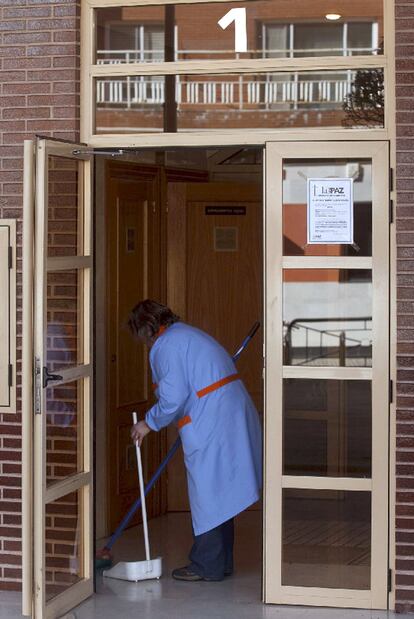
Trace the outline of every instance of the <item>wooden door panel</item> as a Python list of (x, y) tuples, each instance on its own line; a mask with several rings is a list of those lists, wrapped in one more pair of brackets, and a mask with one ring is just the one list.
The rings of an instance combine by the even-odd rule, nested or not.
[[(148, 358), (148, 349), (133, 338), (127, 327), (128, 314), (134, 305), (145, 298), (150, 297), (161, 300), (161, 215), (158, 202), (159, 186), (158, 168), (115, 162), (111, 161), (107, 175), (107, 227), (108, 279), (107, 360), (108, 393), (107, 442), (109, 480), (108, 485), (109, 523), (112, 531), (139, 494), (138, 488), (135, 452), (129, 435), (132, 422), (132, 411), (137, 411), (139, 418), (143, 417), (154, 401), (151, 385), (152, 381)], [(161, 433), (151, 433), (144, 443), (142, 451), (145, 478), (149, 479), (159, 464), (165, 439)], [(159, 483), (148, 498), (147, 512), (150, 518), (162, 513), (165, 501), (162, 487)], [(140, 518), (138, 513), (132, 523), (138, 522)]]
[[(120, 195), (117, 200), (117, 323), (116, 378), (117, 408), (131, 405), (148, 404), (148, 352), (145, 346), (133, 340), (126, 326), (129, 313), (132, 307), (140, 300), (145, 298), (147, 293), (147, 245), (148, 201), (136, 196), (130, 197)], [(132, 192), (137, 189), (135, 182), (131, 188)], [(144, 193), (150, 190), (145, 182)]]
[[(168, 303), (184, 320), (210, 333), (233, 355), (254, 322), (262, 317), (262, 209), (261, 184), (228, 182), (198, 183), (168, 183)], [(258, 410), (262, 412), (262, 338), (259, 332), (239, 361), (238, 368)], [(178, 454), (169, 466), (168, 475), (168, 511), (188, 511), (186, 475), (182, 455)], [(212, 215), (206, 214), (209, 207), (241, 207), (245, 214), (226, 214)], [(226, 241), (226, 236), (217, 239), (217, 228), (234, 229), (227, 238), (229, 249), (223, 251), (222, 240)], [(176, 430), (170, 429), (168, 434), (170, 444), (176, 439)]]

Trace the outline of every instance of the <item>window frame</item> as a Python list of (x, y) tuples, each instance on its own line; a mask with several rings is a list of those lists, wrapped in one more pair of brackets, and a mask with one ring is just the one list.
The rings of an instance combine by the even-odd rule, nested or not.
[(17, 283), (16, 268), (16, 259), (17, 255), (16, 244), (16, 220), (12, 219), (1, 219), (0, 224), (0, 228), (6, 228), (8, 232), (8, 249), (9, 263), (6, 268), (8, 268), (8, 292), (6, 301), (7, 305), (5, 311), (8, 315), (8, 377), (9, 381), (8, 388), (8, 393), (5, 394), (8, 401), (3, 403), (3, 394), (0, 394), (0, 413), (16, 413), (16, 380), (17, 376), (16, 367), (16, 343), (17, 327), (16, 304), (16, 287)]
[[(82, 0), (81, 39), (81, 140), (91, 145), (104, 147), (114, 143), (121, 145), (159, 146), (167, 143), (172, 146), (191, 144), (217, 144), (217, 136), (224, 136), (224, 144), (261, 144), (278, 135), (297, 135), (300, 130), (311, 139), (312, 133), (328, 135), (346, 136), (346, 139), (364, 139), (387, 139), (395, 123), (393, 95), (394, 75), (394, 33), (393, 20), (394, 0), (383, 0), (384, 54), (344, 56), (319, 56), (300, 58), (270, 58), (219, 60), (177, 60), (170, 62), (153, 62), (112, 65), (98, 65), (93, 63), (95, 34), (94, 9), (105, 8), (163, 6), (174, 4), (206, 4), (205, 0)], [(199, 131), (172, 133), (164, 132), (150, 133), (136, 132), (97, 134), (94, 130), (95, 102), (94, 78), (115, 77), (189, 75), (263, 74), (274, 72), (283, 73), (335, 70), (342, 71), (359, 69), (382, 69), (384, 73), (385, 94), (384, 127), (345, 129), (341, 127), (303, 128), (293, 130), (280, 127), (245, 131), (238, 129)], [(229, 0), (210, 0), (215, 3), (228, 3)]]

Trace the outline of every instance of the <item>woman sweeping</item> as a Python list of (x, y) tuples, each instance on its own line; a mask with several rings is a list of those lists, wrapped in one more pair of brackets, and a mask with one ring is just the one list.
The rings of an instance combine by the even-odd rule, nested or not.
[(158, 402), (146, 413), (145, 420), (139, 422), (131, 429), (131, 438), (140, 444), (149, 431), (158, 431), (172, 423), (178, 427), (183, 447), (194, 536), (194, 542), (189, 556), (190, 564), (174, 570), (172, 575), (175, 579), (189, 581), (219, 581), (233, 572), (234, 517), (259, 499), (261, 484), (262, 444), (260, 423), (256, 409), (239, 376), (231, 358), (221, 345), (206, 333), (182, 322), (169, 308), (154, 301), (144, 300), (133, 308), (129, 320), (129, 328), (134, 335), (145, 342), (150, 347), (150, 361)]

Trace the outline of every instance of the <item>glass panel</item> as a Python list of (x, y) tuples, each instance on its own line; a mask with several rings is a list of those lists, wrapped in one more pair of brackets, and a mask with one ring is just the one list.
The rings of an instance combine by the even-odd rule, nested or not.
[(346, 366), (372, 366), (372, 272), (367, 270), (313, 269), (284, 269), (283, 281), (284, 365)]
[[(294, 28), (294, 57), (343, 55), (343, 25), (339, 23), (333, 23), (313, 24), (297, 24)], [(371, 45), (371, 39), (369, 39), (369, 45)]]
[[(297, 159), (295, 160), (284, 160), (283, 167), (283, 242), (284, 256), (310, 256), (372, 256), (372, 161), (367, 159)], [(336, 178), (353, 178), (353, 184), (354, 244), (307, 244), (307, 178), (328, 179)]]
[(348, 381), (304, 379), (285, 379), (283, 393), (284, 411), (283, 416), (284, 474), (345, 477), (371, 477), (371, 381), (352, 380)]
[(79, 198), (79, 168), (80, 162), (63, 157), (49, 156), (48, 167), (48, 257), (65, 256), (74, 256), (82, 253), (83, 229), (82, 223), (83, 207)]
[(46, 572), (45, 585), (47, 601), (64, 592), (84, 577), (82, 557), (82, 537), (83, 533), (81, 521), (82, 505), (80, 491), (65, 496), (45, 506), (46, 525), (45, 530), (45, 558)]
[(219, 129), (252, 129), (290, 127), (354, 127), (358, 126), (375, 127), (383, 126), (382, 71), (361, 70), (354, 72), (319, 72), (210, 75), (164, 76), (135, 76), (115, 78), (99, 78), (95, 80), (96, 96), (95, 133), (118, 133), (204, 130)]
[(82, 304), (82, 273), (75, 270), (70, 271), (48, 272), (47, 277), (47, 367), (51, 372), (77, 365), (83, 363), (83, 344), (81, 334)]
[(282, 533), (283, 539), (282, 562), (282, 585), (365, 590), (370, 589), (371, 537), (371, 495), (367, 492), (327, 491), (283, 489), (283, 512)]
[(83, 470), (83, 432), (84, 410), (84, 380), (79, 380), (47, 388), (46, 393), (46, 478), (48, 486)]
[[(364, 22), (359, 23), (355, 22), (353, 23), (349, 23), (347, 29), (347, 55), (355, 55), (368, 54), (373, 53), (368, 48), (374, 49), (379, 46), (375, 33), (376, 29), (374, 23)], [(377, 50), (379, 51), (383, 54), (383, 50)]]
[(340, 17), (335, 21), (327, 19), (325, 12), (318, 3), (280, 0), (254, 0), (247, 2), (238, 2), (236, 8), (246, 8), (247, 52), (235, 52), (234, 23), (223, 29), (217, 24), (220, 19), (235, 7), (235, 3), (180, 4), (165, 6), (147, 6), (103, 8), (96, 10), (96, 45), (95, 62), (99, 64), (184, 60), (251, 59), (270, 57), (316, 56), (378, 53), (379, 38), (382, 42), (382, 0), (370, 0), (369, 5), (361, 3), (351, 3), (347, 0), (335, 0), (335, 11)]

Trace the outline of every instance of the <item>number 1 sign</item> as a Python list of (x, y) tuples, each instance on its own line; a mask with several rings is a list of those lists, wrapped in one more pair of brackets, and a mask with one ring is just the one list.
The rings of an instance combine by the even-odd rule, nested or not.
[(235, 52), (247, 52), (247, 31), (246, 8), (234, 8), (229, 11), (218, 21), (218, 25), (224, 30), (233, 22), (235, 23)]

